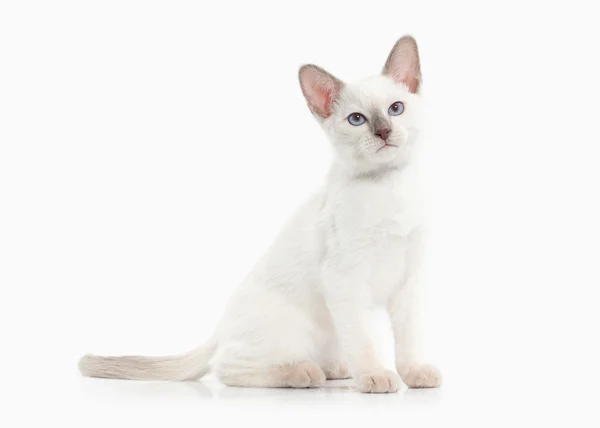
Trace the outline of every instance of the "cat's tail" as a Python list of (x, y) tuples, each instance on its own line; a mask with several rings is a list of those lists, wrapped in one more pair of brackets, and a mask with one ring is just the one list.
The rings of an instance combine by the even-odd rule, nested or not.
[(88, 355), (82, 357), (79, 362), (79, 368), (82, 375), (90, 377), (119, 379), (175, 381), (194, 380), (199, 379), (210, 371), (209, 362), (217, 347), (216, 340), (212, 339), (207, 343), (192, 351), (182, 355), (162, 357), (129, 356), (111, 357)]

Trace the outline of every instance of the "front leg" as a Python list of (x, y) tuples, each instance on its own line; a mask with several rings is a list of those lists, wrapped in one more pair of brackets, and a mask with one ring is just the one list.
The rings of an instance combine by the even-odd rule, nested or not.
[(431, 365), (423, 363), (419, 351), (419, 330), (417, 325), (418, 321), (418, 307), (414, 279), (407, 283), (392, 296), (389, 307), (390, 317), (395, 339), (396, 366), (398, 373), (406, 385), (412, 388), (428, 388), (439, 387), (442, 382), (442, 376), (438, 369)]
[(369, 321), (372, 310), (372, 299), (368, 284), (361, 272), (359, 266), (349, 270), (340, 270), (338, 266), (327, 266), (324, 271), (324, 296), (331, 315), (333, 324), (338, 336), (343, 356), (348, 365), (351, 375), (355, 380), (357, 388), (362, 392), (371, 393), (380, 393), (397, 392), (400, 380), (397, 374), (385, 369), (369, 334)]

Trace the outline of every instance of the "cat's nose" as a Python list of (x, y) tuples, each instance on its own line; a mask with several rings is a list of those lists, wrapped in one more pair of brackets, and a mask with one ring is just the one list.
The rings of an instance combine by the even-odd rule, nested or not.
[(389, 128), (383, 128), (375, 131), (375, 135), (386, 141), (391, 132), (391, 129)]

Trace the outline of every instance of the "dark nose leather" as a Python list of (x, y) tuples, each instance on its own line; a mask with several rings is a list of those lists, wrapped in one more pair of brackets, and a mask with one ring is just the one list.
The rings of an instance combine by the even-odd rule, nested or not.
[(375, 135), (386, 141), (391, 132), (391, 129), (387, 128), (382, 128), (384, 129), (379, 129), (375, 131)]

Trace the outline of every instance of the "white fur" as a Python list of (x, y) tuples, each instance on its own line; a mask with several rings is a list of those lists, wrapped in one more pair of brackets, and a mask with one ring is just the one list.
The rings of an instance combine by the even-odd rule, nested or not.
[[(241, 386), (287, 386), (296, 387), (319, 386), (328, 378), (354, 377), (358, 389), (365, 392), (395, 392), (398, 387), (398, 375), (385, 370), (374, 349), (368, 326), (371, 310), (377, 305), (384, 305), (390, 312), (396, 343), (397, 370), (409, 387), (439, 386), (441, 379), (438, 370), (421, 364), (416, 346), (415, 314), (416, 278), (421, 225), (413, 182), (412, 162), (418, 143), (419, 96), (401, 81), (392, 80), (399, 74), (390, 69), (386, 75), (371, 77), (353, 85), (345, 85), (320, 69), (312, 66), (301, 69), (300, 77), (308, 103), (335, 149), (336, 156), (324, 187), (300, 208), (231, 298), (226, 312), (209, 344), (179, 361), (168, 364), (168, 368), (138, 356), (146, 371), (141, 374), (131, 360), (86, 356), (81, 363), (82, 373), (92, 376), (155, 379), (182, 379), (199, 377), (207, 371), (207, 357), (214, 351), (212, 368), (225, 384)], [(352, 126), (346, 118), (352, 112), (360, 112), (368, 118), (377, 113), (390, 120), (392, 132), (385, 147), (382, 140), (374, 136), (368, 125)], [(405, 110), (400, 116), (388, 116), (388, 107), (397, 100), (404, 102)]]

